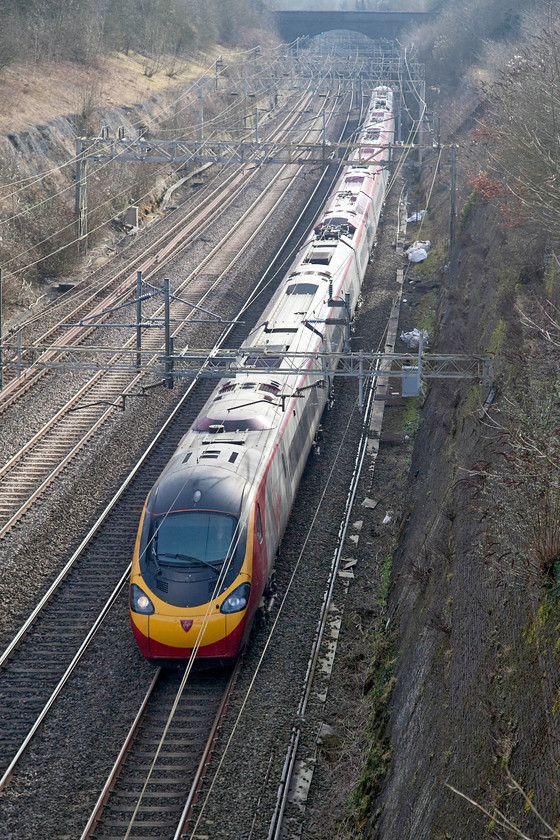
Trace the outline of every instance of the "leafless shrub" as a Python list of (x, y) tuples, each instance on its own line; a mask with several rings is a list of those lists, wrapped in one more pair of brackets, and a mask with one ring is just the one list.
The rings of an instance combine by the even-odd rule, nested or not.
[(428, 585), (433, 569), (431, 566), (420, 564), (412, 561), (410, 567), (409, 573), (412, 580), (419, 584), (421, 591), (425, 591)]
[[(500, 809), (496, 806), (484, 806), (446, 782), (447, 788), (481, 811), (490, 821), (491, 826), (493, 824), (506, 831), (509, 837), (515, 837), (521, 840), (536, 840), (528, 835)], [(560, 840), (560, 831), (549, 823), (534, 805), (531, 796), (526, 793), (507, 768), (506, 775), (510, 790), (519, 794), (522, 798), (524, 805), (524, 809), (527, 813), (531, 812), (536, 818), (541, 827), (546, 831), (546, 835), (539, 834), (539, 838), (544, 836), (550, 840)]]
[(545, 231), (553, 242), (558, 241), (557, 222), (560, 204), (556, 183), (560, 173), (560, 165), (557, 152), (558, 116), (560, 105), (560, 30), (555, 2), (551, 3), (548, 10), (533, 15), (526, 43), (516, 46), (500, 69), (496, 69), (492, 82), (483, 86), (489, 115), (487, 123), (493, 127), (492, 147), (488, 170), (495, 183), (503, 186), (499, 201), (505, 220), (510, 224), (531, 224), (535, 229)]
[(14, 31), (7, 20), (0, 31), (0, 72), (13, 63), (18, 57), (19, 52)]
[(75, 96), (75, 110), (77, 123), (76, 130), (78, 136), (94, 136), (98, 134), (100, 126), (99, 115), (103, 100), (103, 90), (101, 85), (93, 83), (87, 86), (76, 89)]
[(490, 422), (493, 433), (494, 453), (497, 465), (494, 471), (485, 473), (486, 484), (481, 502), (481, 519), (487, 526), (485, 557), (490, 564), (512, 570), (514, 575), (521, 574), (534, 582), (544, 583), (553, 573), (555, 564), (560, 558), (560, 381), (554, 382), (533, 383), (504, 398), (503, 407), (492, 415)]

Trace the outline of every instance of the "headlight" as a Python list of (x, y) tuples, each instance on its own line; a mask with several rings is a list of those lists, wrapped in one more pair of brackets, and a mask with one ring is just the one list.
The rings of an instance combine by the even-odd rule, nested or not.
[(229, 614), (238, 612), (243, 610), (247, 607), (251, 587), (249, 583), (245, 582), (236, 588), (224, 601), (220, 609), (221, 613)]
[(153, 614), (155, 610), (154, 606), (150, 599), (137, 584), (132, 584), (130, 588), (130, 607), (133, 612), (148, 615)]

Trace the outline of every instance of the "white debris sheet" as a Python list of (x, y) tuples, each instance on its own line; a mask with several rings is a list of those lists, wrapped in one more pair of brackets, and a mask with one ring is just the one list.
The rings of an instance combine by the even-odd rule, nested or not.
[(416, 328), (408, 332), (401, 332), (400, 338), (410, 349), (418, 349), (421, 340), (424, 347), (429, 343), (429, 335), (427, 331)]
[(431, 246), (430, 240), (424, 241), (415, 241), (404, 251), (410, 263), (419, 263), (426, 259)]
[(407, 223), (412, 223), (421, 221), (427, 213), (427, 208), (416, 212), (407, 218)]

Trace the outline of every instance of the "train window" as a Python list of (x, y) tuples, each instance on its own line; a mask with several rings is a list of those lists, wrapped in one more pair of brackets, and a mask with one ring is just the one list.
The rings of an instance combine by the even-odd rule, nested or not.
[(230, 463), (234, 463), (237, 460), (239, 452), (232, 452), (228, 460)]
[(302, 295), (314, 295), (319, 287), (315, 284), (307, 283), (294, 283), (286, 288), (286, 294), (289, 295), (295, 294)]
[(169, 513), (156, 523), (158, 538), (153, 540), (156, 547), (158, 564), (189, 568), (214, 563), (219, 568), (231, 551), (234, 544), (234, 535), (237, 523), (235, 517), (224, 513), (212, 511), (183, 511), (175, 513)]
[(260, 385), (259, 390), (270, 393), (275, 394), (279, 393), (280, 387), (277, 385), (270, 383), (267, 383)]
[(226, 384), (220, 388), (220, 392), (221, 394), (232, 391), (235, 389), (236, 385), (233, 383), (228, 383)]
[(284, 453), (282, 453), (281, 457), (282, 461), (282, 465), (285, 478), (286, 476), (287, 478), (287, 464), (286, 459)]
[(190, 453), (187, 453), (186, 457), (184, 458), (182, 463), (187, 463), (190, 458), (192, 454), (192, 452), (188, 452)]
[(256, 511), (256, 535), (260, 544), (262, 542), (264, 534), (263, 533), (262, 520), (260, 508), (259, 504), (257, 504)]

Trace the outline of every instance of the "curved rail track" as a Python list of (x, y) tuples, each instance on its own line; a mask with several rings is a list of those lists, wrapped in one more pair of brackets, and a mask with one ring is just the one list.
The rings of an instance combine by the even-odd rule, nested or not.
[[(0, 782), (0, 791), (4, 788), (35, 732), (68, 680), (72, 666), (65, 671), (68, 661), (75, 662), (85, 650), (90, 639), (127, 581), (129, 565), (120, 558), (129, 556), (138, 517), (146, 492), (169, 457), (189, 420), (196, 414), (196, 405), (187, 405), (186, 394), (164, 430), (155, 439), (150, 450), (136, 467), (112, 502), (14, 640), (1, 657), (0, 701), (5, 712), (0, 716), (0, 769), (5, 772)], [(163, 765), (171, 777), (152, 777), (145, 788), (144, 803), (135, 814), (138, 791), (144, 789), (147, 767), (151, 766), (154, 749), (159, 749), (161, 734), (142, 743), (131, 736), (130, 742), (123, 747), (122, 756), (129, 755), (128, 766), (143, 772), (143, 779), (130, 780), (123, 773), (116, 782), (109, 781), (99, 803), (106, 810), (102, 822), (93, 814), (83, 837), (96, 836), (174, 836), (183, 836), (191, 813), (185, 806), (185, 785), (175, 783), (179, 774), (183, 774), (175, 755), (187, 746), (201, 753), (199, 729), (182, 729), (181, 717), (199, 717), (193, 704), (200, 695), (204, 706), (211, 701), (213, 709), (218, 701), (206, 699), (204, 683), (192, 680), (192, 674), (177, 706), (188, 710), (179, 714), (177, 734), (170, 732), (169, 746), (162, 748)], [(333, 559), (321, 619), (328, 614), (328, 593), (338, 568)], [(283, 792), (289, 790), (289, 769), (296, 765), (293, 749), (286, 761), (287, 772), (283, 774)], [(145, 724), (146, 734), (152, 729), (147, 714), (148, 702), (133, 732), (139, 732)], [(125, 834), (133, 816), (147, 832)], [(311, 680), (319, 655), (315, 646), (310, 657), (309, 676)], [(222, 713), (214, 712), (202, 720), (208, 731), (212, 719), (215, 727)], [(277, 826), (281, 824), (287, 800), (279, 797)], [(160, 733), (167, 725), (169, 716), (162, 715), (155, 729)], [(302, 703), (309, 695), (310, 679), (302, 689)], [(69, 642), (61, 645), (61, 625)], [(179, 681), (178, 675), (170, 675), (169, 684)], [(84, 638), (84, 628), (92, 625), (92, 631)], [(153, 702), (156, 709), (170, 700)], [(199, 383), (197, 387), (202, 391), (211, 386)], [(108, 803), (107, 796), (113, 787), (115, 792)], [(167, 796), (161, 796), (162, 789), (168, 785)], [(207, 750), (202, 763), (207, 763)], [(206, 397), (201, 392), (199, 402)]]
[[(212, 387), (211, 382), (192, 382), (151, 444), (89, 533), (0, 657), (0, 706), (3, 710), (0, 717), (0, 791), (7, 785), (21, 757), (75, 669), (115, 601), (127, 582), (136, 527), (145, 496), (173, 452), (186, 427), (190, 424)], [(234, 314), (215, 346), (221, 346), (249, 304)], [(196, 387), (199, 393), (195, 402), (191, 398)], [(262, 279), (252, 294), (257, 296)]]
[[(192, 383), (151, 445), (0, 658), (0, 792), (6, 786), (36, 732), (69, 681), (72, 673), (128, 581), (129, 563), (138, 520), (146, 494), (212, 386), (202, 381)], [(200, 774), (196, 773), (195, 788), (188, 792), (193, 766), (202, 754), (200, 767), (205, 768), (224, 712), (224, 678), (202, 674), (190, 674), (185, 686), (180, 673), (157, 675), (119, 757), (127, 762), (111, 775), (81, 840), (91, 837), (191, 837), (199, 822), (191, 808), (200, 785)], [(83, 417), (85, 430), (68, 449), (60, 410), (60, 426), (52, 422), (52, 439), (64, 446), (43, 474), (35, 474), (35, 489), (43, 489), (90, 437), (87, 430), (111, 416), (121, 396), (140, 386), (142, 372), (119, 371), (117, 356), (108, 377), (100, 373), (91, 378), (92, 391), (80, 390), (67, 405), (75, 426)], [(355, 464), (353, 489), (349, 490), (345, 517), (326, 583), (316, 632), (287, 750), (275, 809), (269, 832), (269, 840), (282, 836), (294, 769), (297, 765), (301, 730), (327, 624), (333, 588), (365, 449), (363, 444)], [(188, 296), (202, 305), (212, 296), (212, 310), (216, 312), (215, 289), (229, 266), (223, 248), (213, 268), (206, 266), (207, 278), (199, 270), (189, 277)], [(174, 329), (177, 343), (187, 341), (193, 328), (192, 307), (176, 302), (172, 316), (182, 322)], [(136, 279), (129, 266), (125, 280), (132, 289), (118, 288), (96, 302), (99, 313), (133, 295)], [(33, 450), (38, 439), (26, 448), (24, 474), (51, 457)], [(160, 354), (161, 346), (154, 330), (145, 337), (144, 353)], [(226, 303), (220, 313), (224, 321), (238, 322), (244, 310), (234, 314)], [(24, 510), (32, 503), (33, 489), (26, 488), (17, 504)], [(93, 305), (91, 300), (85, 308), (64, 319), (78, 321)], [(58, 336), (43, 334), (37, 344), (58, 341)], [(147, 782), (147, 774), (158, 751), (161, 758)], [(0, 508), (0, 526), (13, 514)], [(8, 479), (11, 467), (0, 473), (0, 487)], [(232, 333), (230, 327), (224, 330), (216, 346)], [(158, 317), (158, 309), (150, 303), (149, 317)], [(134, 353), (133, 335), (128, 340), (128, 353)], [(24, 478), (12, 480), (13, 492)], [(88, 339), (88, 330), (81, 328), (82, 339)], [(106, 391), (104, 382), (112, 381), (112, 390)], [(205, 749), (203, 733), (211, 733)], [(161, 268), (161, 261), (153, 264), (154, 272)], [(111, 406), (90, 405), (110, 401)], [(162, 746), (162, 732), (168, 735)], [(220, 698), (213, 692), (219, 686)]]
[[(64, 323), (79, 323), (83, 318), (101, 317), (113, 307), (134, 296), (138, 269), (148, 278), (193, 243), (210, 224), (214, 223), (248, 186), (257, 173), (257, 169), (249, 161), (246, 165), (222, 172), (218, 187), (209, 186), (203, 193), (197, 193), (196, 208), (177, 221), (170, 224), (128, 262), (126, 267), (102, 282), (92, 292), (90, 282), (73, 291), (69, 307), (64, 316)], [(63, 327), (60, 322), (39, 335), (25, 352), (30, 357), (34, 347), (50, 345), (49, 349), (42, 352), (36, 361), (45, 364), (54, 358), (59, 347), (83, 342), (92, 330), (86, 326)], [(29, 389), (45, 372), (46, 368), (39, 365), (25, 368), (18, 378), (16, 368), (6, 367), (5, 375), (6, 383), (0, 394), (0, 412), (4, 411)], [(292, 107), (279, 126), (271, 132), (270, 141), (279, 140), (295, 128), (298, 120), (309, 103), (311, 94), (306, 91)], [(9, 348), (4, 347), (4, 360), (9, 359)]]
[[(106, 363), (112, 369), (98, 371), (72, 397), (0, 470), (0, 539), (16, 523), (78, 453), (122, 404), (120, 400), (140, 387), (144, 372), (131, 374), (127, 363), (119, 370), (120, 355), (116, 354)], [(222, 288), (226, 276), (274, 212), (299, 174), (298, 166), (280, 168), (270, 180), (265, 194), (257, 197), (238, 221), (189, 276), (174, 289), (174, 296), (179, 297), (187, 289), (190, 299), (189, 303), (173, 300), (171, 316), (175, 323), (174, 337), (187, 343), (186, 329), (195, 319), (197, 311), (193, 306), (201, 307), (218, 287), (222, 290), (219, 304), (213, 296), (213, 311), (226, 322), (232, 316)], [(143, 336), (143, 353), (156, 355), (163, 349), (156, 330), (145, 330)], [(61, 345), (38, 360), (37, 375), (41, 373), (41, 366), (63, 349)], [(162, 304), (147, 316), (154, 321), (163, 316)], [(124, 342), (124, 349), (132, 349), (136, 338), (136, 332)], [(173, 246), (168, 242), (165, 247), (165, 260), (173, 255)], [(121, 290), (111, 292), (111, 300), (122, 300)], [(235, 238), (243, 240), (243, 246), (235, 247)], [(130, 276), (124, 284), (130, 292)], [(160, 259), (155, 270), (160, 270), (162, 263)], [(241, 183), (244, 177), (238, 174)]]
[[(151, 725), (146, 709), (150, 701), (145, 700), (82, 835), (81, 840), (93, 838), (121, 839), (164, 836), (171, 840), (200, 836), (206, 796), (212, 796), (212, 781), (205, 778), (231, 688), (231, 682), (224, 694), (213, 726), (206, 724), (206, 747), (198, 746), (200, 757), (197, 773), (190, 768), (188, 775), (190, 792), (183, 785), (180, 795), (175, 777), (171, 773), (169, 797), (162, 797), (159, 779), (168, 772), (168, 755), (181, 756), (184, 746), (181, 715), (177, 724), (179, 733), (175, 739), (170, 718), (163, 714), (147, 748), (145, 738), (137, 739), (138, 721), (144, 720), (146, 726)], [(368, 451), (371, 431), (380, 432), (382, 415), (377, 414), (374, 428), (371, 419), (377, 388), (371, 379), (368, 389), (360, 439), (330, 567), (325, 570), (324, 590), (297, 706), (293, 713), (294, 722), (280, 772), (276, 801), (269, 818), (268, 840), (278, 840), (286, 836), (300, 836), (303, 796), (311, 783), (313, 759), (300, 754), (309, 702), (314, 692), (324, 702), (336, 647), (335, 642), (341, 622), (343, 603), (339, 592), (335, 610), (333, 602), (350, 522), (357, 516), (354, 505)], [(177, 709), (185, 698), (193, 703), (192, 714), (198, 721), (201, 711), (193, 699), (199, 695), (200, 674), (191, 671), (186, 682), (184, 674), (176, 696)], [(309, 528), (323, 530), (320, 521), (315, 518)], [(160, 762), (158, 776), (150, 775)], [(193, 753), (188, 742), (187, 762)], [(138, 758), (144, 749), (147, 753), (141, 762)], [(294, 791), (297, 791), (297, 803), (294, 807)], [(306, 768), (302, 781), (301, 767)], [(394, 319), (395, 308), (389, 317)], [(180, 682), (176, 675), (174, 685)], [(328, 484), (323, 492), (328, 493)]]

